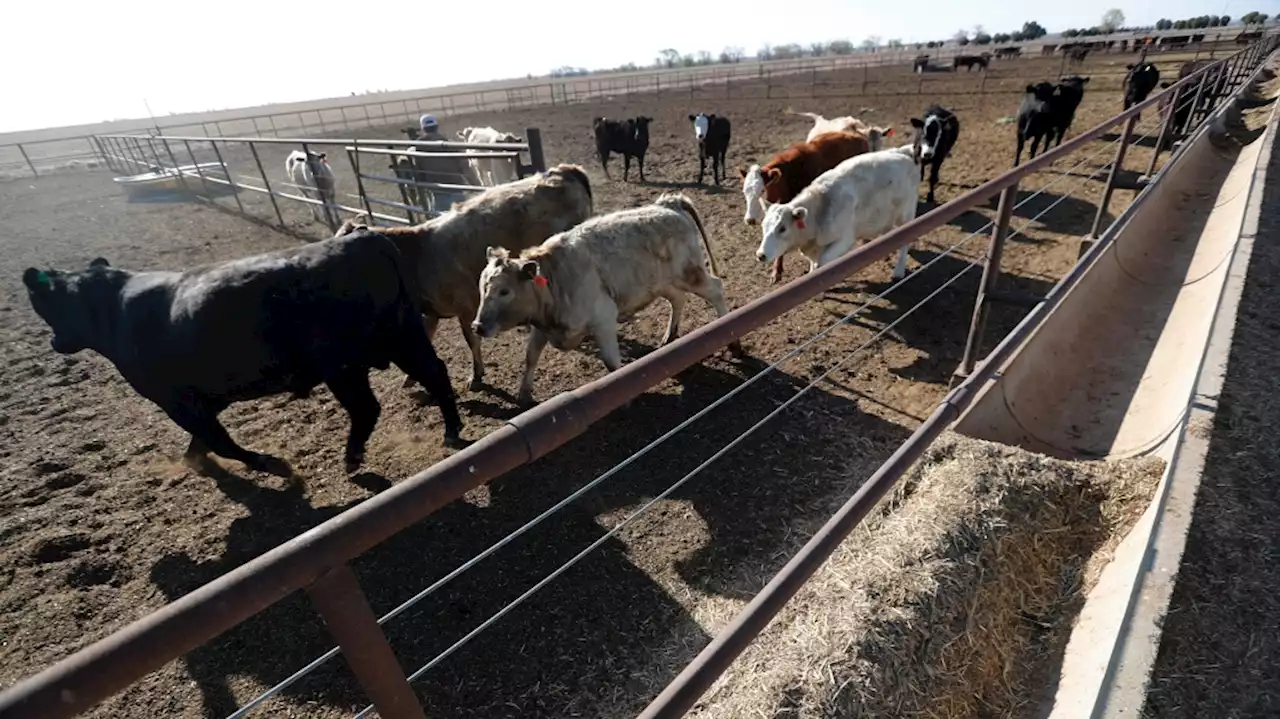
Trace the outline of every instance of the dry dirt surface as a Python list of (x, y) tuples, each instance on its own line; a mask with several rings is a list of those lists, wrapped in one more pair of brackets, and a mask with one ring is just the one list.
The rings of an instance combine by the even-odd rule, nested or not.
[[(398, 369), (374, 374), (374, 388), (384, 407), (363, 472), (352, 477), (341, 470), (347, 416), (323, 387), (305, 401), (279, 397), (237, 405), (222, 415), (230, 433), (248, 448), (276, 453), (291, 462), (302, 478), (293, 484), (230, 463), (219, 477), (196, 476), (179, 463), (187, 437), (96, 354), (55, 355), (19, 281), (25, 266), (82, 267), (98, 255), (125, 269), (178, 269), (285, 247), (323, 234), (302, 207), (284, 206), (289, 233), (274, 228), (271, 207), (260, 195), (241, 198), (254, 222), (237, 215), (234, 203), (127, 204), (104, 171), (0, 183), (0, 330), (6, 367), (0, 389), (0, 685), (9, 685), (444, 458), (439, 411), (401, 388)], [(863, 351), (854, 350), (984, 252), (980, 235), (809, 350), (385, 627), (402, 665), (412, 672), (756, 422), (818, 374), (844, 362), (824, 383), (414, 684), (430, 715), (451, 717), (626, 716), (641, 708), (774, 573), (862, 477), (866, 477), (937, 403), (961, 354), (980, 271), (975, 268)], [(960, 145), (942, 170), (941, 202), (1006, 170), (1012, 159), (1017, 94), (856, 97), (846, 97), (711, 100), (680, 94), (448, 119), (447, 132), (469, 125), (542, 129), (548, 161), (581, 163), (590, 173), (598, 213), (649, 202), (665, 189), (687, 191), (705, 218), (734, 307), (768, 292), (767, 270), (753, 259), (759, 232), (742, 225), (743, 199), (734, 181), (721, 188), (691, 186), (698, 165), (688, 113), (717, 111), (733, 120), (730, 164), (764, 158), (806, 134), (810, 120), (782, 114), (788, 105), (833, 116), (849, 113), (901, 130), (932, 101), (954, 109), (961, 121)], [(659, 385), (553, 454), (473, 493), (360, 558), (354, 565), (376, 612), (385, 612), (734, 387), (888, 286), (889, 258), (745, 338), (746, 360), (716, 356)], [(305, 596), (299, 593), (98, 706), (93, 717), (220, 717), (329, 648), (330, 640)], [(1005, 288), (1042, 293), (1076, 261), (1078, 238), (1089, 231), (1102, 182), (1085, 180), (1109, 160), (1114, 148), (1106, 139), (1024, 183), (1024, 191), (1057, 183), (1016, 211), (1014, 226), (1026, 228), (1007, 247)], [(460, 395), (466, 437), (479, 438), (512, 417), (525, 336), (516, 332), (486, 342), (487, 391), (464, 390), (467, 355), (455, 324), (445, 323), (437, 341)], [(593, 155), (591, 117), (654, 116), (645, 183), (605, 179)], [(363, 705), (363, 694), (338, 658), (262, 709), (269, 716), (340, 717)], [(543, 400), (604, 373), (588, 347), (583, 352), (545, 352), (535, 392)], [(1112, 55), (1084, 69), (1114, 76), (1088, 91), (1073, 128), (1078, 133), (1120, 110), (1116, 72), (1130, 57)], [(985, 223), (993, 207), (982, 207), (915, 245), (913, 270)], [(625, 356), (634, 359), (653, 349), (664, 328), (667, 308), (656, 305), (622, 329)], [(1013, 325), (1022, 311), (998, 308), (988, 325), (988, 346)], [(273, 182), (281, 179), (285, 149), (262, 153)], [(711, 310), (691, 301), (684, 329), (710, 321)], [(1145, 171), (1151, 138), (1134, 148), (1126, 167)], [(1025, 61), (1028, 75), (1053, 76), (1057, 65)], [(784, 279), (799, 277), (807, 264), (791, 256)], [(1122, 189), (1110, 209), (1117, 213), (1134, 193)], [(237, 172), (252, 173), (251, 160), (235, 157)], [(340, 184), (350, 191), (349, 173), (337, 163)], [(398, 138), (393, 127), (369, 135)]]
[(1280, 180), (1280, 155), (1271, 156), (1267, 173), (1268, 181), (1225, 376), (1186, 547), (1162, 630), (1159, 653), (1151, 675), (1143, 716), (1149, 719), (1191, 719), (1197, 717), (1261, 718), (1280, 716), (1280, 597), (1275, 590), (1280, 584), (1280, 485), (1275, 482), (1280, 453), (1273, 436), (1280, 420), (1275, 378), (1280, 375), (1280, 324), (1273, 311), (1280, 299)]

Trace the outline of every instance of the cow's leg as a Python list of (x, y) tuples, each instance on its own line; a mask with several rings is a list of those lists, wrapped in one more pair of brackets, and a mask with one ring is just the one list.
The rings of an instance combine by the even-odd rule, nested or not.
[(631, 162), (631, 154), (624, 154), (624, 182), (628, 181), (629, 177), (629, 170)]
[(784, 256), (780, 254), (774, 261), (771, 274), (771, 284), (777, 284), (781, 278), (783, 270), (783, 262)]
[(935, 162), (930, 165), (929, 189), (927, 199), (928, 203), (935, 203), (935, 190), (939, 180), (939, 175), (940, 163)]
[(233, 440), (217, 419), (218, 410), (192, 401), (184, 401), (171, 408), (164, 408), (167, 414), (181, 427), (193, 436), (184, 457), (190, 467), (198, 471), (202, 469), (198, 462), (207, 456), (206, 452), (211, 451), (221, 457), (242, 462), (252, 469), (283, 477), (292, 477), (292, 470), (286, 462), (274, 457), (244, 449)]
[(542, 352), (547, 343), (547, 336), (541, 331), (535, 327), (531, 328), (526, 350), (525, 365), (518, 392), (517, 401), (523, 405), (533, 404), (533, 385), (535, 372)]
[[(722, 317), (730, 312), (725, 297), (722, 279), (701, 271), (701, 280), (698, 284), (688, 286), (687, 291), (699, 296), (712, 306), (718, 317)], [(742, 356), (744, 352), (739, 341), (735, 340), (727, 346), (734, 356)]]
[[(468, 390), (477, 391), (483, 387), (483, 366), (480, 337), (472, 330), (468, 316), (460, 313), (458, 318), (464, 339), (471, 351), (473, 366), (472, 375), (468, 383)], [(473, 319), (475, 313), (468, 315)]]
[(1020, 159), (1024, 146), (1024, 137), (1020, 131), (1017, 137), (1014, 167), (1018, 166), (1020, 163)]
[(669, 302), (671, 311), (667, 330), (661, 344), (665, 345), (675, 340), (678, 336), (682, 314), (686, 301), (685, 291), (673, 288), (659, 293)]
[(891, 277), (894, 280), (901, 280), (905, 275), (909, 248), (905, 246), (899, 250), (896, 262)]
[(598, 321), (592, 324), (591, 333), (599, 349), (600, 358), (610, 372), (617, 371), (621, 366), (622, 362), (617, 332), (617, 322), (616, 317), (608, 321)]
[(403, 332), (404, 336), (394, 363), (424, 387), (441, 409), (445, 423), (444, 442), (447, 446), (459, 446), (462, 442), (460, 435), (462, 424), (458, 411), (455, 397), (446, 366), (438, 357), (426, 332), (418, 332), (411, 326)]
[(644, 155), (642, 154), (637, 156), (637, 160), (640, 182), (646, 182), (644, 174)]
[[(706, 158), (704, 152), (700, 151), (699, 154), (699, 167), (698, 184), (701, 185), (704, 183), (705, 163)], [(714, 173), (714, 159), (713, 161), (713, 175)]]
[(351, 425), (344, 458), (347, 472), (352, 473), (363, 464), (366, 444), (376, 425), (380, 414), (380, 406), (369, 384), (368, 370), (364, 368), (351, 367), (326, 383), (337, 400), (349, 414)]
[[(440, 318), (434, 315), (427, 314), (423, 314), (422, 319), (423, 325), (428, 337), (429, 341), (434, 342), (434, 337), (438, 328)], [(407, 374), (400, 387), (405, 388), (415, 385), (415, 380), (411, 375)]]
[(609, 152), (600, 152), (599, 155), (602, 168), (607, 179), (611, 179), (609, 173), (607, 164), (609, 159)]

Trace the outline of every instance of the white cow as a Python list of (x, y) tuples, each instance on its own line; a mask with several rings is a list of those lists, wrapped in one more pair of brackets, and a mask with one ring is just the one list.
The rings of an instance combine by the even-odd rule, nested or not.
[(327, 203), (324, 207), (308, 203), (314, 219), (327, 225), (331, 231), (337, 228), (337, 210), (331, 206), (335, 204), (335, 181), (333, 172), (326, 159), (326, 153), (305, 152), (294, 149), (286, 159), (286, 174), (291, 184), (301, 191), (305, 197)]
[(871, 128), (859, 119), (851, 116), (845, 116), (834, 118), (826, 118), (820, 114), (808, 112), (795, 112), (788, 109), (787, 114), (809, 117), (814, 120), (814, 125), (806, 136), (806, 141), (811, 141), (818, 135), (828, 132), (858, 131), (865, 133)]
[[(481, 301), (472, 329), (484, 338), (521, 325), (531, 325), (525, 368), (517, 399), (524, 404), (532, 401), (534, 371), (547, 341), (560, 350), (574, 350), (588, 334), (592, 335), (609, 372), (622, 366), (617, 334), (618, 325), (661, 297), (670, 302), (671, 314), (663, 345), (676, 339), (687, 292), (708, 300), (719, 317), (729, 312), (712, 250), (699, 215), (690, 201), (681, 194), (663, 193), (654, 203), (595, 217), (515, 255), (500, 247), (488, 247), (488, 262), (479, 279)], [(740, 355), (741, 346), (735, 340), (729, 348)]]
[[(487, 186), (494, 186), (517, 180), (517, 174), (513, 160), (498, 158), (477, 158), (469, 161), (481, 183)], [(511, 133), (504, 133), (490, 127), (468, 127), (457, 132), (456, 136), (463, 142), (475, 144), (524, 143), (524, 138)], [(468, 153), (480, 152), (477, 150), (468, 150)]]
[[(810, 260), (810, 271), (837, 259), (853, 247), (858, 239), (870, 240), (915, 218), (917, 200), (918, 172), (914, 145), (857, 155), (846, 160), (822, 174), (790, 201), (769, 206), (762, 224), (763, 238), (755, 256), (762, 262), (770, 262), (796, 248)], [(894, 280), (902, 278), (906, 272), (907, 248), (903, 247), (899, 252), (893, 275)]]

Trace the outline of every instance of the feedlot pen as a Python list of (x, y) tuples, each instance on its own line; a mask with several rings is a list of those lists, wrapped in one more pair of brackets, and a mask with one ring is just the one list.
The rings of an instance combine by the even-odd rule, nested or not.
[[(853, 277), (744, 338), (745, 361), (717, 354), (659, 384), (545, 457), (478, 488), (360, 556), (351, 565), (376, 615), (382, 615), (828, 328), (824, 338), (661, 446), (643, 456), (383, 627), (405, 672), (415, 671), (594, 542), (595, 550), (412, 684), (429, 716), (631, 716), (641, 709), (724, 626), (827, 518), (934, 411), (964, 350), (995, 200), (962, 213), (912, 246), (911, 280), (890, 294), (888, 250)], [(216, 477), (195, 476), (178, 462), (186, 438), (155, 408), (138, 397), (98, 355), (53, 356), (46, 331), (15, 280), (4, 285), (0, 316), (6, 371), (0, 389), (3, 479), (0, 485), (0, 636), (6, 637), (0, 684), (6, 686), (157, 609), (448, 456), (437, 443), (439, 412), (400, 388), (398, 370), (375, 373), (373, 383), (384, 410), (362, 473), (348, 478), (340, 468), (346, 415), (324, 388), (302, 402), (280, 397), (233, 406), (222, 418), (238, 441), (290, 460), (301, 479), (291, 483), (230, 464)], [(928, 95), (747, 101), (676, 95), (448, 118), (445, 133), (470, 125), (540, 129), (547, 161), (581, 163), (590, 175), (598, 213), (645, 203), (664, 190), (684, 190), (703, 214), (732, 306), (741, 307), (773, 289), (753, 255), (759, 231), (742, 225), (743, 202), (737, 186), (696, 188), (697, 158), (687, 114), (716, 111), (735, 122), (729, 164), (759, 160), (804, 135), (811, 121), (782, 114), (788, 106), (905, 129), (929, 102), (940, 102), (961, 117), (961, 140), (943, 170), (938, 199), (946, 202), (1004, 172), (1011, 160), (1017, 95), (947, 94), (945, 86)], [(231, 201), (160, 205), (126, 203), (103, 171), (0, 182), (5, 221), (3, 275), (16, 279), (26, 266), (80, 267), (97, 255), (129, 269), (175, 269), (296, 245), (295, 233), (327, 235), (300, 204), (285, 203), (281, 233), (266, 198), (243, 195), (246, 212), (264, 222), (246, 223)], [(306, 594), (297, 592), (93, 708), (89, 716), (225, 716), (334, 645)], [(1002, 265), (1002, 289), (1041, 296), (1076, 262), (1080, 239), (1089, 233), (1119, 141), (1118, 126), (1021, 181)], [(514, 332), (486, 342), (488, 390), (460, 390), (469, 352), (450, 323), (436, 343), (459, 388), (467, 438), (481, 438), (512, 420), (525, 336)], [(340, 656), (263, 704), (263, 714), (338, 718), (365, 707), (367, 697)], [(644, 184), (603, 178), (590, 139), (591, 117), (654, 116)], [(604, 375), (590, 347), (575, 353), (547, 352), (539, 371), (537, 396), (546, 400)], [(603, 534), (824, 374), (804, 397), (614, 535)], [(643, 312), (621, 332), (628, 362), (652, 352), (665, 326), (665, 306)], [(1154, 106), (1137, 121), (1120, 180), (1147, 170), (1161, 125)], [(1120, 110), (1118, 87), (1088, 88), (1070, 138)], [(987, 322), (987, 348), (1014, 326), (1026, 309), (994, 304)], [(1101, 226), (1106, 227), (1137, 193), (1120, 182)], [(683, 327), (686, 334), (712, 320), (710, 309), (690, 302)], [(806, 263), (789, 257), (784, 282), (800, 276)], [(263, 163), (273, 180), (282, 174), (283, 156)], [(1104, 55), (1095, 60), (1103, 71), (1130, 58)], [(867, 310), (831, 327), (866, 302)], [(366, 136), (393, 137), (393, 127)]]

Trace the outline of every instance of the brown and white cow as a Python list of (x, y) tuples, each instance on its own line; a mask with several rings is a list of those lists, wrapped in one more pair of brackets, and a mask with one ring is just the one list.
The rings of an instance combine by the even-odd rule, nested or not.
[[(768, 205), (789, 202), (816, 178), (850, 157), (879, 149), (883, 136), (878, 128), (867, 134), (860, 132), (834, 132), (821, 134), (809, 141), (795, 143), (775, 155), (764, 166), (756, 165), (738, 169), (743, 181), (743, 192), (747, 205), (744, 221), (749, 225), (756, 225), (762, 220)], [(780, 282), (784, 260), (780, 255), (773, 264), (771, 279), (772, 283)], [(884, 135), (892, 135), (892, 127), (884, 130)]]
[[(592, 335), (609, 372), (622, 366), (617, 334), (620, 318), (629, 318), (662, 296), (670, 303), (671, 314), (663, 345), (676, 339), (687, 292), (708, 300), (719, 317), (729, 312), (714, 256), (697, 210), (683, 194), (664, 193), (651, 204), (598, 216), (515, 255), (500, 247), (487, 248), (488, 260), (479, 281), (481, 303), (473, 324), (474, 333), (486, 338), (521, 325), (531, 326), (518, 398), (524, 404), (532, 402), (534, 372), (547, 341), (560, 350), (574, 350), (588, 334)], [(742, 352), (736, 340), (729, 346), (734, 355)]]
[[(453, 211), (417, 226), (369, 228), (390, 237), (415, 273), (428, 335), (433, 338), (441, 318), (457, 317), (465, 339), (472, 353), (473, 370), (468, 387), (474, 391), (482, 387), (483, 367), (479, 338), (472, 332), (472, 323), (481, 302), (476, 283), (486, 265), (486, 247), (493, 244), (514, 252), (528, 248), (589, 218), (593, 213), (593, 202), (588, 177), (579, 165), (562, 164), (543, 173), (495, 187), (454, 206)], [(363, 226), (356, 220), (347, 220), (337, 233), (338, 237)], [(413, 379), (405, 378), (404, 387), (413, 384)]]

